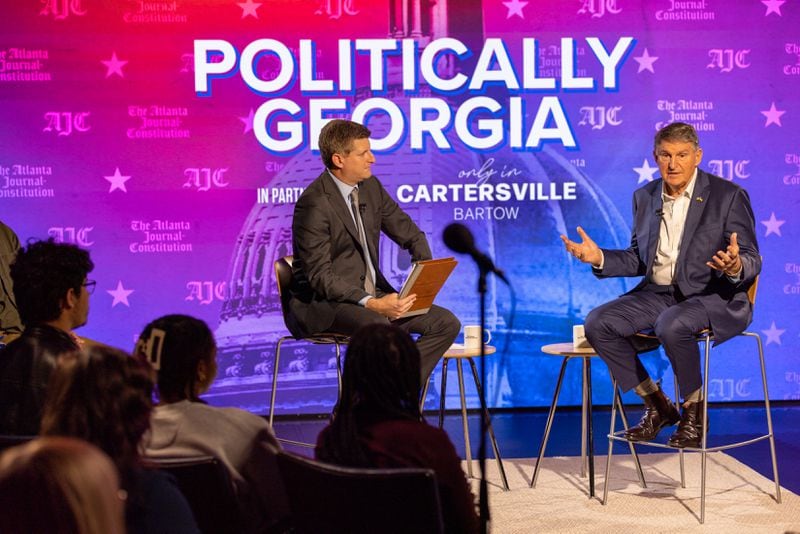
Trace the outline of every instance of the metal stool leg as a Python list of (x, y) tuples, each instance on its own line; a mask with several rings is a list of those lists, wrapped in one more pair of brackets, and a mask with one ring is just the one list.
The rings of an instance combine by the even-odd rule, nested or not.
[(781, 495), (777, 465), (774, 434), (773, 429), (769, 397), (768, 391), (764, 356), (762, 342), (760, 336), (754, 333), (746, 332), (742, 334), (755, 338), (757, 343), (761, 372), (765, 403), (768, 432), (772, 465), (775, 485), (776, 489), (776, 502), (781, 504)]
[(564, 356), (562, 363), (554, 394), (547, 420), (544, 435), (540, 445), (536, 463), (530, 485), (531, 488), (535, 488), (538, 477), (539, 471), (549, 437), (557, 405), (557, 402), (565, 373), (566, 366), (570, 358)]
[[(641, 488), (647, 488), (646, 482), (644, 477), (643, 472), (638, 454), (635, 448), (634, 442), (628, 441), (629, 448), (634, 461)], [(629, 427), (627, 418), (619, 391), (615, 387), (614, 392), (614, 397), (618, 407), (621, 420), (622, 420), (624, 429), (628, 430)]]
[(272, 380), (272, 387), (270, 395), (269, 416), (268, 421), (271, 428), (273, 424), (274, 409), (276, 396), (277, 381), (279, 365), (281, 345), (286, 338), (282, 337), (277, 341), (273, 365)]
[(707, 415), (708, 402), (709, 366), (710, 340), (706, 337), (705, 342), (705, 353), (704, 371), (702, 408), (703, 412), (703, 426), (701, 438), (701, 502), (700, 523), (704, 524), (705, 512), (706, 482), (707, 454), (708, 414)]
[(431, 378), (429, 377), (427, 381), (425, 383), (423, 387), (420, 399), (420, 412), (422, 412), (424, 408), (424, 406), (428, 391)]
[(440, 404), (438, 425), (440, 429), (443, 427), (444, 411), (445, 413), (447, 375), (448, 359), (444, 358), (442, 365), (442, 376), (440, 392)]
[[(679, 449), (680, 480), (681, 488), (686, 488), (685, 465), (685, 455), (683, 449)], [(675, 405), (680, 413), (681, 408), (680, 397), (680, 391), (677, 379), (677, 377), (673, 372), (673, 376), (675, 395)]]
[[(608, 436), (608, 442), (609, 442), (607, 458), (605, 470), (604, 491), (602, 501), (602, 505), (606, 506), (607, 502), (609, 483), (610, 471), (610, 467), (613, 451), (613, 435), (615, 431), (616, 413), (616, 403), (612, 402), (610, 428)], [(617, 381), (612, 378), (612, 387), (614, 392), (617, 393)]]
[(480, 380), (476, 365), (473, 358), (467, 358), (470, 364), (475, 382), (476, 388), (481, 405), (481, 409), (482, 415), (485, 419), (487, 428), (495, 457), (502, 480), (504, 490), (508, 492), (509, 488), (507, 479), (499, 449), (487, 405), (485, 403)]
[(471, 447), (468, 424), (467, 411), (462, 365), (460, 359), (457, 359), (456, 362), (459, 391), (461, 411), (462, 425), (464, 440), (466, 462), (467, 460), (468, 475), (471, 479), (473, 476)]
[(337, 341), (335, 344), (336, 366), (337, 376), (337, 384), (338, 388), (337, 395), (337, 406), (341, 399), (342, 383), (342, 374), (341, 351), (341, 344)]

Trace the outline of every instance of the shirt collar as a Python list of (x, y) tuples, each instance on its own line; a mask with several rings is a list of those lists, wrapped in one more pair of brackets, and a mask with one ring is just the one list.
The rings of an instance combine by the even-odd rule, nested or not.
[(345, 183), (339, 179), (328, 169), (326, 169), (329, 175), (333, 180), (335, 184), (344, 198), (348, 199), (352, 191), (358, 187), (356, 186), (352, 186)]

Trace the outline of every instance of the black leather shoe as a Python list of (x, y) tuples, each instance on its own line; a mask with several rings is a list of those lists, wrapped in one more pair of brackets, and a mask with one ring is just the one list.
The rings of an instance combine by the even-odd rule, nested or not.
[(650, 441), (654, 439), (662, 428), (673, 425), (680, 420), (680, 415), (674, 405), (660, 388), (656, 392), (643, 397), (646, 408), (645, 412), (640, 421), (636, 426), (630, 428), (625, 432), (624, 437), (631, 441)]
[(702, 433), (706, 428), (703, 418), (702, 402), (693, 402), (688, 405), (683, 407), (683, 412), (680, 423), (677, 430), (668, 440), (668, 445), (678, 448), (687, 448), (685, 447), (697, 448), (701, 447)]

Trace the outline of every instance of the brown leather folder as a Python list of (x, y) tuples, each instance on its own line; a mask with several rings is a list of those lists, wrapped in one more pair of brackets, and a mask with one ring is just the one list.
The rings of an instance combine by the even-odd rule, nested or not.
[(417, 298), (412, 306), (401, 318), (423, 314), (428, 312), (435, 298), (458, 263), (453, 257), (437, 259), (425, 260), (416, 263), (400, 290), (399, 297), (403, 298), (411, 294), (416, 294)]

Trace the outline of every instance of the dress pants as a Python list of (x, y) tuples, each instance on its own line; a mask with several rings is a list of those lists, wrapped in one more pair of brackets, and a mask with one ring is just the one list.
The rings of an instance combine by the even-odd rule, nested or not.
[(638, 332), (652, 330), (662, 345), (673, 367), (681, 393), (684, 397), (701, 387), (700, 351), (695, 335), (710, 326), (710, 321), (705, 307), (696, 299), (686, 299), (672, 286), (646, 286), (644, 288), (604, 304), (592, 310), (586, 318), (585, 329), (587, 339), (598, 354), (607, 364), (612, 375), (617, 381), (623, 392), (630, 390), (649, 377), (640, 360), (632, 338)]
[(371, 324), (391, 324), (400, 328), (411, 334), (419, 334), (416, 343), (421, 356), (421, 384), (424, 384), (445, 352), (451, 345), (460, 331), (460, 322), (448, 309), (433, 305), (427, 313), (393, 321), (378, 313), (356, 304), (338, 304), (335, 320), (328, 331), (347, 335), (351, 335), (364, 326)]

